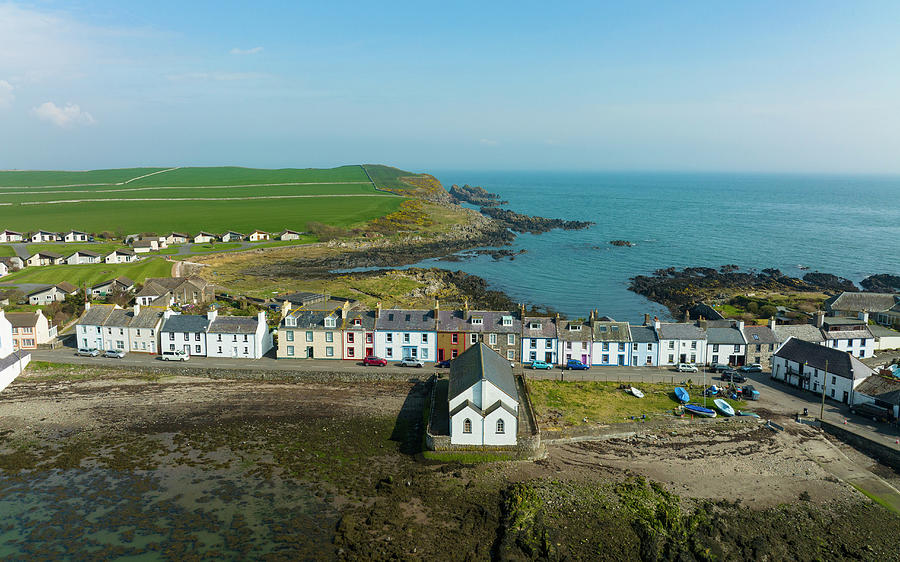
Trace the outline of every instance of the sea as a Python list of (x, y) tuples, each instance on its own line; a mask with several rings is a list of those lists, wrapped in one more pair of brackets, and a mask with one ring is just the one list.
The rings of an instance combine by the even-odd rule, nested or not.
[[(736, 264), (745, 269), (777, 268), (789, 276), (801, 276), (809, 270), (833, 273), (857, 282), (874, 273), (900, 274), (900, 176), (701, 173), (644, 173), (485, 171), (432, 171), (445, 187), (455, 184), (478, 185), (510, 202), (505, 207), (521, 213), (597, 223), (588, 229), (519, 235), (511, 249), (527, 251), (523, 255), (497, 261), (488, 256), (471, 256), (457, 262), (429, 259), (414, 265), (460, 270), (486, 278), (492, 288), (500, 289), (521, 303), (548, 306), (573, 318), (586, 316), (591, 309), (620, 321), (641, 322), (644, 313), (670, 318), (667, 309), (627, 290), (631, 276), (652, 274), (658, 268)], [(634, 247), (611, 246), (612, 239), (634, 242)]]

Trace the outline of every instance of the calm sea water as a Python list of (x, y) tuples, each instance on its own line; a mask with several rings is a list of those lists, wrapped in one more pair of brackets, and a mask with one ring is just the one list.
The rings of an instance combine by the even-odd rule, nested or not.
[[(669, 316), (663, 308), (627, 290), (628, 278), (664, 267), (739, 265), (748, 268), (778, 267), (788, 275), (802, 276), (798, 264), (858, 281), (873, 273), (900, 273), (900, 177), (787, 175), (496, 172), (443, 171), (434, 173), (447, 188), (454, 183), (478, 185), (505, 198), (513, 210), (547, 217), (595, 221), (596, 225), (584, 231), (555, 231), (539, 235), (520, 235), (512, 248), (528, 250), (513, 261), (496, 261), (484, 256), (453, 263), (429, 260), (416, 265), (458, 269), (484, 277), (495, 287), (524, 302), (549, 305), (571, 316), (584, 316), (593, 308), (618, 320), (640, 321), (644, 312)], [(636, 247), (613, 247), (608, 242), (617, 238), (636, 242)]]

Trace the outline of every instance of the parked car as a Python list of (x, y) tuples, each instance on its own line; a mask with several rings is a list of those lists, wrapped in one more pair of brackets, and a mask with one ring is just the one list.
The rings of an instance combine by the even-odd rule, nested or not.
[(583, 363), (582, 361), (574, 359), (569, 359), (566, 364), (566, 369), (573, 370), (589, 370), (590, 366)]
[(363, 365), (368, 366), (378, 366), (383, 367), (387, 366), (387, 362), (385, 359), (375, 356), (368, 356), (363, 359)]
[(679, 363), (676, 368), (676, 372), (689, 372), (694, 373), (698, 372), (698, 368), (693, 365), (683, 363)]
[(79, 356), (96, 357), (101, 353), (95, 348), (79, 348), (75, 354)]
[(539, 360), (535, 360), (530, 364), (530, 368), (533, 369), (549, 370), (553, 368), (552, 364)]
[(851, 413), (870, 418), (874, 421), (891, 421), (893, 418), (892, 413), (887, 409), (871, 403), (864, 403), (862, 404), (855, 404), (850, 407)]
[(754, 401), (759, 399), (760, 393), (751, 385), (746, 385), (742, 387), (742, 398), (745, 400), (754, 400)]
[(444, 360), (437, 363), (436, 362), (436, 367), (439, 368), (449, 368), (451, 364), (452, 360)]
[(760, 364), (753, 363), (755, 364), (745, 365), (740, 368), (740, 371), (745, 372), (762, 372), (762, 368)]
[(721, 378), (723, 381), (739, 383), (743, 383), (747, 381), (746, 377), (742, 375), (733, 369), (729, 369), (722, 374)]
[(720, 363), (716, 363), (711, 366), (711, 367), (713, 371), (720, 373), (725, 371), (729, 369), (729, 365)]
[(403, 359), (399, 362), (399, 366), (406, 367), (412, 367), (421, 368), (424, 366), (424, 362), (416, 358), (408, 357)]
[(114, 350), (106, 350), (103, 356), (107, 358), (116, 358), (120, 359), (125, 357), (125, 352), (121, 350), (116, 349)]
[(160, 359), (164, 361), (185, 361), (189, 360), (189, 355), (181, 350), (164, 350), (160, 355)]

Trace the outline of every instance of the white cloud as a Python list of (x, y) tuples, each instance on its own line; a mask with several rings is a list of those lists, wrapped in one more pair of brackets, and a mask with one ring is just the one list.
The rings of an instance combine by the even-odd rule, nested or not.
[(246, 49), (242, 49), (235, 47), (230, 50), (230, 54), (235, 55), (250, 55), (257, 54), (263, 51), (265, 49), (261, 46), (257, 46), (252, 48)]
[(487, 146), (496, 146), (500, 143), (498, 141), (491, 139), (483, 139), (485, 138), (479, 140), (480, 144)]
[(13, 86), (8, 82), (4, 80), (0, 80), (0, 109), (6, 108), (10, 106), (15, 97), (13, 93)]
[(80, 124), (85, 125), (93, 124), (95, 121), (91, 114), (81, 110), (79, 106), (68, 102), (64, 107), (60, 107), (52, 102), (46, 102), (32, 109), (33, 114), (42, 120), (50, 122), (60, 127), (67, 127)]

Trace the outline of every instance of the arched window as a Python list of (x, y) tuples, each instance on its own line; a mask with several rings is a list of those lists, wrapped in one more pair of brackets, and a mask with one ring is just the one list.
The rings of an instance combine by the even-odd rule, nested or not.
[(463, 427), (463, 433), (472, 433), (472, 425), (471, 420), (467, 418), (467, 419), (464, 420)]
[(500, 419), (497, 420), (496, 429), (496, 433), (501, 434), (503, 434), (505, 429), (504, 424), (504, 420)]

